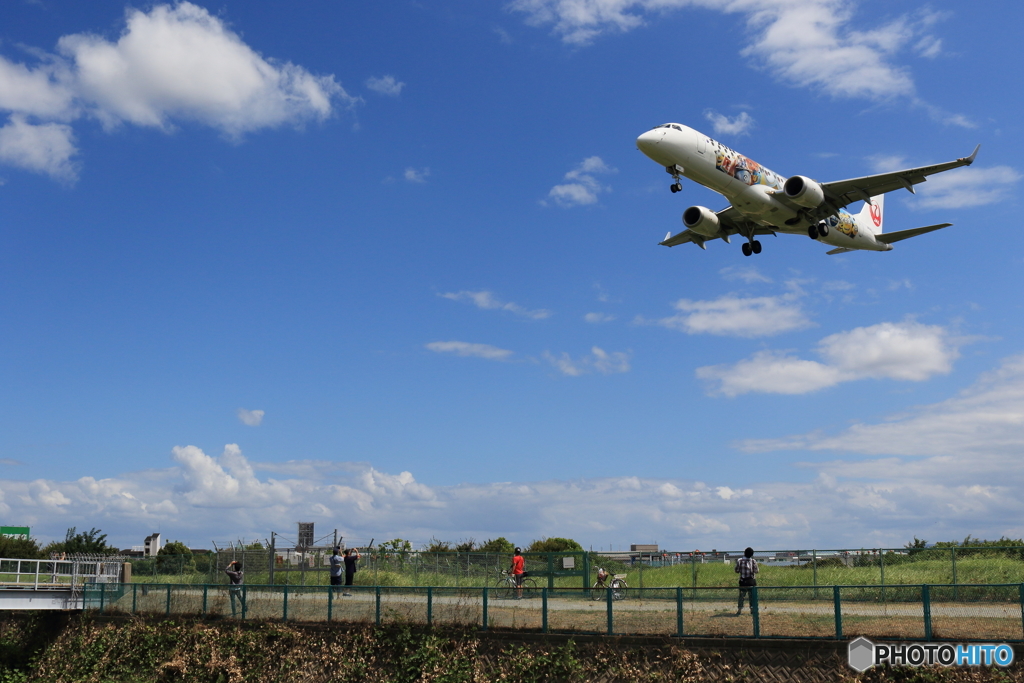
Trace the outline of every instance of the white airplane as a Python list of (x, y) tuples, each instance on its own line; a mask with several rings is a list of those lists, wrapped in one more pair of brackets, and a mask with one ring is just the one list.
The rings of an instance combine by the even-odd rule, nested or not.
[[(660, 244), (669, 247), (691, 242), (704, 249), (707, 241), (720, 238), (729, 243), (731, 235), (738, 234), (748, 241), (741, 246), (744, 255), (761, 253), (761, 245), (755, 236), (776, 233), (802, 234), (835, 248), (827, 252), (831, 255), (856, 250), (891, 251), (892, 243), (953, 225), (945, 223), (888, 233), (882, 232), (884, 193), (902, 188), (914, 193), (914, 185), (925, 181), (927, 176), (974, 163), (980, 144), (969, 157), (941, 164), (821, 184), (801, 175), (784, 178), (708, 136), (681, 124), (668, 123), (643, 133), (637, 140), (637, 148), (664, 168), (676, 181), (669, 187), (674, 194), (682, 190), (681, 177), (686, 177), (724, 196), (731, 205), (716, 213), (702, 206), (690, 206), (681, 216), (686, 230), (672, 236), (671, 231)], [(855, 216), (846, 211), (845, 206), (864, 200), (864, 208)]]

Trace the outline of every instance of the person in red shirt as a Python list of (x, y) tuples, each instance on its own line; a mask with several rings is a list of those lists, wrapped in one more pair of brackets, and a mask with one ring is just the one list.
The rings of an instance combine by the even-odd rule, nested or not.
[(525, 570), (525, 561), (522, 555), (522, 551), (520, 547), (516, 547), (514, 551), (510, 572), (516, 584), (517, 590), (516, 600), (522, 597), (522, 580), (528, 574)]

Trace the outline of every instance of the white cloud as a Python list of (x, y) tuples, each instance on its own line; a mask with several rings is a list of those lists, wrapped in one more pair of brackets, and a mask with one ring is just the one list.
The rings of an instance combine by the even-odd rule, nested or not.
[(631, 369), (629, 352), (607, 352), (597, 346), (593, 346), (590, 355), (574, 359), (567, 353), (562, 353), (558, 357), (547, 351), (542, 354), (543, 358), (564, 375), (571, 376), (581, 376), (595, 371), (604, 374), (626, 373)]
[(713, 124), (714, 132), (720, 135), (741, 135), (748, 134), (754, 123), (754, 119), (746, 112), (742, 112), (738, 115), (732, 118), (726, 116), (710, 110), (705, 110), (705, 118)]
[(513, 302), (506, 302), (496, 299), (490, 291), (473, 291), (463, 290), (463, 291), (439, 294), (441, 297), (455, 301), (470, 301), (480, 309), (489, 310), (503, 310), (519, 316), (537, 320), (549, 318), (553, 313), (546, 309), (539, 309), (531, 310)]
[(491, 360), (507, 360), (515, 352), (490, 345), (457, 341), (448, 341), (446, 342), (433, 342), (426, 344), (425, 348), (438, 353), (449, 353), (464, 357), (476, 357)]
[(548, 196), (560, 206), (569, 207), (593, 204), (597, 202), (599, 193), (610, 191), (610, 187), (602, 185), (593, 175), (598, 174), (605, 174), (616, 173), (617, 169), (608, 166), (600, 157), (593, 156), (586, 159), (578, 166), (567, 173), (564, 178), (570, 182), (554, 186), (549, 192)]
[(584, 315), (584, 320), (589, 323), (595, 324), (609, 322), (616, 320), (615, 316), (610, 314), (597, 312), (592, 312)]
[(398, 97), (406, 84), (396, 80), (392, 75), (386, 75), (382, 77), (371, 77), (366, 82), (366, 86), (373, 91), (383, 95)]
[(719, 270), (719, 274), (726, 280), (740, 280), (747, 284), (762, 283), (773, 283), (771, 278), (763, 274), (755, 267), (732, 266), (728, 266)]
[(368, 541), (370, 537), (403, 537), (421, 544), (430, 538), (507, 537), (520, 544), (545, 536), (568, 536), (596, 549), (611, 540), (625, 544), (638, 537), (656, 538), (664, 549), (679, 551), (696, 547), (736, 550), (750, 544), (759, 549), (897, 547), (927, 532), (929, 540), (1020, 535), (1023, 505), (1018, 494), (1024, 479), (1018, 460), (1024, 441), (1024, 358), (1015, 358), (962, 396), (879, 425), (860, 425), (833, 439), (813, 434), (788, 447), (879, 450), (927, 457), (890, 457), (873, 460), (846, 460), (804, 465), (818, 474), (809, 481), (715, 482), (631, 476), (424, 486), (411, 471), (384, 472), (367, 463), (303, 460), (280, 463), (253, 463), (232, 443), (216, 458), (191, 445), (173, 449), (170, 468), (100, 479), (0, 481), (0, 512), (29, 524), (42, 541), (63, 536), (68, 525), (99, 526), (122, 548), (137, 543), (156, 526), (196, 547), (208, 546), (210, 538), (262, 538), (283, 519), (303, 519), (337, 527), (346, 539)]
[(262, 410), (248, 410), (240, 407), (237, 411), (237, 416), (242, 423), (248, 426), (260, 426), (266, 412)]
[(649, 16), (669, 10), (689, 8), (709, 9), (741, 15), (745, 20), (749, 33), (747, 45), (741, 53), (776, 77), (798, 86), (813, 87), (835, 96), (881, 99), (897, 96), (913, 96), (914, 84), (906, 69), (892, 63), (893, 57), (902, 49), (915, 47), (919, 52), (929, 53), (928, 30), (941, 16), (921, 11), (914, 15), (905, 15), (883, 24), (874, 23), (870, 29), (858, 30), (852, 26), (853, 5), (845, 0), (804, 0), (796, 2), (749, 0), (514, 0), (509, 7), (526, 15), (528, 23), (535, 25), (551, 25), (567, 44), (585, 45), (607, 31), (628, 31), (643, 25)]
[(781, 352), (761, 351), (750, 358), (731, 365), (706, 366), (697, 369), (696, 377), (712, 384), (712, 393), (733, 397), (747, 393), (803, 394), (820, 390), (844, 382), (870, 378), (909, 381), (923, 381), (937, 374), (947, 374), (952, 370), (952, 362), (960, 356), (957, 347), (944, 328), (911, 322), (878, 324), (831, 335), (819, 341), (818, 352), (826, 362), (800, 359)]
[(407, 181), (415, 183), (425, 183), (427, 178), (430, 176), (430, 169), (428, 168), (416, 169), (412, 167), (407, 167), (404, 172), (404, 177)]
[(61, 123), (49, 123), (34, 125), (26, 122), (22, 116), (14, 114), (8, 124), (0, 128), (0, 163), (49, 175), (55, 179), (70, 182), (77, 180), (77, 169), (73, 159), (77, 152), (71, 127)]
[[(58, 41), (57, 54), (39, 54), (40, 66), (17, 65), (0, 56), (0, 112), (9, 112), (23, 142), (34, 142), (27, 155), (24, 150), (3, 154), (1, 161), (64, 179), (72, 176), (68, 161), (74, 153), (71, 131), (65, 126), (87, 113), (111, 128), (123, 123), (173, 130), (176, 122), (189, 121), (211, 126), (233, 139), (259, 129), (324, 120), (332, 114), (335, 102), (350, 108), (360, 101), (346, 93), (332, 76), (316, 76), (298, 65), (260, 56), (222, 21), (203, 8), (185, 1), (174, 5), (156, 5), (147, 12), (127, 9), (124, 30), (114, 43), (96, 34), (68, 34)], [(33, 116), (37, 134), (32, 141), (26, 136), (24, 116)]]
[(1002, 201), (1010, 195), (1016, 184), (1023, 176), (1013, 168), (1006, 165), (986, 168), (973, 167), (958, 169), (933, 176), (926, 182), (915, 187), (919, 198), (913, 205), (921, 209), (949, 209), (966, 208), (987, 205)]
[(743, 298), (728, 294), (714, 300), (696, 301), (681, 299), (673, 305), (680, 313), (673, 316), (651, 321), (638, 318), (637, 322), (654, 324), (692, 334), (709, 334), (746, 337), (770, 336), (789, 331), (806, 328), (812, 324), (805, 316), (793, 293), (780, 296)]

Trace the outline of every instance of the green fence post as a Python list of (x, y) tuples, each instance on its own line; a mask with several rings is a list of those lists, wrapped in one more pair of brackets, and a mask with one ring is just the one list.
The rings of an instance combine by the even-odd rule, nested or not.
[(170, 616), (171, 612), (171, 594), (172, 588), (170, 584), (167, 585), (166, 606), (166, 616)]
[(548, 586), (548, 588), (554, 588), (554, 568), (553, 557), (554, 553), (548, 551), (547, 556)]
[(330, 623), (333, 617), (333, 600), (335, 591), (333, 586), (328, 588), (328, 601), (327, 622)]
[(247, 586), (243, 585), (241, 593), (242, 593), (242, 604), (241, 615), (242, 620), (245, 620), (247, 615)]
[(833, 589), (834, 615), (835, 625), (835, 636), (837, 640), (843, 639), (842, 626), (841, 595), (840, 586), (834, 584)]
[(884, 568), (884, 549), (879, 549), (880, 568), (881, 588), (881, 597), (883, 604), (885, 601), (885, 593), (884, 589), (885, 585)]
[(952, 571), (953, 593), (953, 598), (954, 600), (958, 599), (957, 577), (956, 560), (956, 547), (950, 548), (952, 561)]
[(378, 584), (375, 588), (375, 622), (378, 627), (381, 625), (381, 588)]
[(693, 596), (694, 600), (696, 597), (697, 577), (695, 560), (696, 560), (695, 554), (691, 554), (690, 560), (691, 566), (692, 580)]
[(589, 576), (590, 578), (590, 560), (589, 553), (585, 552), (584, 551), (582, 564), (583, 566), (583, 579), (582, 588), (585, 590), (590, 587)]
[(548, 633), (548, 588), (542, 588), (542, 633)]
[(100, 615), (104, 613), (105, 601), (105, 590), (106, 584), (100, 584), (101, 588), (100, 602), (99, 611)]
[(754, 585), (751, 589), (751, 611), (753, 622), (753, 638), (760, 638), (759, 609), (758, 587)]
[(1021, 612), (1022, 626), (1024, 626), (1024, 583), (1021, 583), (1019, 588), (1020, 598)]
[(427, 622), (428, 626), (432, 626), (432, 619), (433, 587), (428, 585), (427, 590)]
[(813, 580), (814, 590), (814, 599), (818, 599), (818, 578), (816, 556), (816, 550), (812, 549)]
[(607, 618), (607, 635), (611, 636), (614, 634), (613, 623), (613, 593), (612, 588), (608, 587), (606, 590)]
[(684, 634), (683, 612), (682, 587), (677, 587), (676, 590), (677, 625), (677, 636), (682, 638)]
[(203, 589), (203, 595), (202, 612), (203, 616), (206, 616), (208, 609), (208, 585), (204, 584)]
[(921, 591), (923, 606), (924, 628), (924, 638), (927, 642), (932, 640), (931, 608), (930, 599), (930, 587), (926, 584), (921, 586)]
[(288, 593), (289, 587), (286, 583), (283, 588), (283, 596), (282, 617), (282, 621), (287, 621), (288, 611)]
[(133, 615), (136, 611), (137, 601), (137, 584), (133, 584), (132, 612)]
[[(482, 592), (482, 630), (486, 631), (488, 628), (488, 604), (489, 588), (484, 585)], [(428, 622), (429, 624), (429, 617)]]

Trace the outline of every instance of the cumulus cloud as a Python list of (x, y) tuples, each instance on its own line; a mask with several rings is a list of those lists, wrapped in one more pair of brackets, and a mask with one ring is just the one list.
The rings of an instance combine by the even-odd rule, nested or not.
[(578, 376), (595, 372), (606, 374), (625, 373), (631, 369), (629, 352), (607, 352), (597, 346), (593, 346), (589, 355), (574, 359), (566, 352), (556, 356), (548, 351), (543, 352), (543, 358), (564, 375), (571, 376)]
[(248, 426), (260, 426), (266, 412), (262, 410), (248, 410), (240, 407), (237, 411), (237, 416), (242, 423)]
[(55, 179), (70, 182), (77, 180), (77, 166), (73, 159), (78, 151), (75, 145), (73, 131), (69, 125), (57, 123), (35, 124), (27, 123), (21, 115), (13, 115), (8, 124), (0, 128), (0, 163), (48, 175)]
[(748, 28), (747, 43), (741, 52), (776, 78), (797, 86), (812, 87), (834, 96), (884, 99), (896, 96), (914, 97), (914, 83), (906, 68), (894, 63), (896, 55), (906, 48), (931, 57), (941, 48), (928, 31), (942, 16), (925, 10), (900, 16), (885, 23), (872, 22), (868, 29), (854, 28), (854, 5), (847, 0), (805, 0), (798, 2), (751, 0), (585, 0), (581, 2), (562, 0), (514, 0), (510, 5), (512, 10), (523, 13), (531, 25), (550, 25), (565, 43), (584, 46), (608, 31), (629, 31), (644, 25), (651, 16), (671, 10), (708, 9), (740, 15)]
[(742, 112), (738, 115), (732, 118), (726, 116), (710, 110), (705, 110), (705, 118), (712, 123), (715, 133), (721, 135), (741, 135), (748, 134), (754, 123), (754, 119), (746, 112)]
[(595, 312), (591, 312), (584, 315), (584, 320), (589, 323), (595, 324), (609, 322), (615, 320), (615, 316), (610, 314)]
[(371, 77), (366, 82), (366, 86), (371, 90), (379, 94), (396, 97), (399, 96), (406, 83), (398, 81), (392, 75), (386, 75), (382, 77)]
[(446, 341), (444, 342), (432, 342), (425, 345), (426, 349), (439, 353), (447, 353), (465, 357), (476, 357), (491, 360), (506, 360), (513, 355), (513, 351), (499, 348), (491, 345), (458, 341)]
[[(69, 170), (74, 151), (69, 124), (85, 115), (97, 117), (109, 130), (123, 123), (171, 131), (177, 122), (193, 122), (212, 127), (235, 139), (246, 133), (265, 128), (324, 120), (332, 114), (336, 103), (348, 108), (360, 101), (346, 93), (333, 76), (318, 76), (295, 64), (261, 56), (222, 21), (204, 9), (187, 1), (173, 5), (159, 4), (146, 11), (127, 9), (124, 29), (115, 42), (88, 32), (60, 37), (55, 54), (42, 54), (37, 65), (16, 64), (0, 56), (0, 110), (12, 115), (0, 154), (1, 161), (66, 180), (74, 172)], [(25, 116), (33, 116), (34, 131), (27, 128)]]
[(586, 159), (578, 166), (567, 173), (563, 178), (569, 182), (552, 187), (548, 195), (558, 206), (569, 207), (594, 204), (598, 201), (598, 194), (609, 191), (610, 187), (602, 185), (594, 175), (616, 173), (617, 169), (608, 166), (600, 157), (593, 156)]
[(778, 296), (745, 298), (732, 295), (725, 295), (714, 300), (694, 301), (680, 298), (673, 306), (680, 312), (673, 316), (650, 321), (640, 317), (636, 322), (640, 324), (654, 324), (692, 334), (711, 334), (727, 336), (752, 337), (769, 336), (808, 327), (813, 323), (806, 317), (797, 299), (795, 293)]
[(930, 177), (927, 182), (916, 187), (919, 198), (913, 204), (917, 209), (953, 209), (974, 207), (997, 203), (1006, 199), (1012, 192), (1023, 176), (1013, 168), (1008, 166), (981, 168), (973, 167), (958, 169)]
[(803, 394), (834, 386), (842, 382), (871, 378), (907, 381), (922, 381), (938, 374), (948, 374), (959, 355), (957, 344), (941, 326), (929, 326), (914, 322), (883, 323), (831, 335), (819, 341), (817, 350), (825, 362), (801, 359), (784, 352), (760, 351), (750, 358), (731, 365), (706, 366), (696, 369), (696, 376), (710, 384), (712, 393), (732, 397), (747, 393)]
[(438, 294), (442, 297), (455, 301), (467, 301), (484, 310), (503, 310), (518, 316), (538, 320), (550, 317), (552, 312), (546, 309), (537, 309), (531, 310), (513, 302), (506, 302), (498, 299), (489, 291), (475, 291), (461, 290), (463, 291)]
[(813, 474), (796, 482), (781, 480), (735, 482), (727, 475), (715, 482), (630, 476), (560, 480), (469, 483), (426, 486), (411, 471), (385, 472), (367, 463), (336, 461), (252, 462), (232, 443), (216, 458), (191, 445), (172, 449), (170, 468), (105, 478), (0, 480), (0, 511), (28, 523), (43, 540), (61, 537), (69, 524), (98, 525), (123, 547), (137, 543), (156, 526), (198, 548), (213, 538), (262, 538), (283, 519), (303, 519), (337, 527), (346, 539), (407, 537), (421, 544), (430, 538), (507, 537), (522, 543), (545, 536), (568, 536), (596, 549), (610, 540), (626, 543), (640, 532), (670, 550), (709, 547), (735, 550), (751, 544), (762, 549), (900, 547), (916, 534), (934, 540), (1021, 535), (1023, 471), (1017, 466), (1024, 436), (1024, 358), (1018, 357), (983, 379), (961, 396), (871, 425), (862, 423), (834, 437), (812, 434), (779, 442), (744, 443), (745, 450), (762, 451), (784, 448), (828, 449), (885, 455), (871, 460), (851, 459), (802, 465)]
[(430, 175), (430, 169), (426, 167), (420, 169), (416, 169), (412, 167), (407, 167), (404, 172), (404, 179), (410, 182), (421, 184), (426, 182), (426, 180)]

